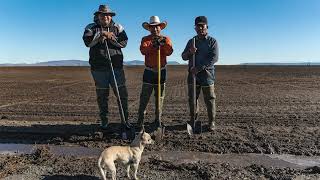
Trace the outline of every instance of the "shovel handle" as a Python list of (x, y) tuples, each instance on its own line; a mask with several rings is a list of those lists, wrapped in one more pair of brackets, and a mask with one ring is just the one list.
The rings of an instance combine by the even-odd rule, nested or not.
[[(196, 111), (197, 107), (195, 106), (197, 106), (196, 99), (196, 76), (193, 72), (192, 76), (193, 80), (193, 88), (192, 86), (193, 90), (193, 123), (194, 121), (193, 127), (195, 127), (196, 115)], [(196, 64), (195, 60), (196, 62), (195, 56), (195, 52), (192, 57), (193, 68), (197, 67), (196, 66)], [(193, 38), (193, 46), (195, 49), (195, 38)]]
[[(105, 42), (105, 46), (107, 53), (107, 57), (109, 60), (111, 70), (112, 74), (115, 87), (117, 100), (118, 102), (118, 104), (120, 108), (120, 115), (122, 122), (128, 129), (129, 127), (128, 122), (126, 121), (123, 108), (121, 101), (119, 92), (118, 87), (118, 86), (115, 76), (114, 69), (112, 63), (109, 49), (108, 44), (106, 39)], [(107, 30), (109, 33), (109, 28)]]
[(161, 102), (160, 104), (161, 88), (161, 61), (160, 46), (159, 46), (157, 51), (158, 65), (158, 91), (157, 95), (158, 101), (158, 119), (161, 127), (161, 121), (160, 111), (161, 107), (160, 106)]

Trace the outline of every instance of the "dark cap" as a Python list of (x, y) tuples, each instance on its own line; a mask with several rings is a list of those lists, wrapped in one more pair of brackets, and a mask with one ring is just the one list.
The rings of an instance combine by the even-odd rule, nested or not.
[(207, 26), (208, 23), (207, 18), (204, 16), (200, 16), (196, 17), (195, 21), (195, 25), (202, 24), (206, 24)]

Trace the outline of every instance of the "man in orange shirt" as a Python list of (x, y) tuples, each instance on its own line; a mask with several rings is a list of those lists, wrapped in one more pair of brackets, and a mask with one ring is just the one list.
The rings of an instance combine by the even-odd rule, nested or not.
[[(160, 120), (157, 118), (161, 116), (164, 97), (165, 86), (166, 76), (166, 66), (167, 62), (166, 57), (171, 55), (173, 51), (172, 44), (170, 38), (165, 36), (161, 35), (161, 31), (167, 26), (167, 21), (161, 22), (158, 16), (151, 16), (149, 23), (145, 21), (142, 25), (144, 29), (150, 31), (150, 35), (143, 37), (141, 42), (140, 49), (141, 53), (145, 56), (145, 68), (143, 76), (143, 83), (141, 92), (140, 97), (140, 102), (138, 114), (138, 126), (142, 127), (144, 120), (145, 110), (147, 106), (148, 102), (153, 91), (154, 91), (155, 101), (155, 123), (154, 121), (156, 127), (161, 127)], [(160, 108), (158, 108), (158, 100), (157, 96), (158, 92), (158, 48), (160, 48), (161, 75), (160, 80), (161, 85), (160, 100)]]

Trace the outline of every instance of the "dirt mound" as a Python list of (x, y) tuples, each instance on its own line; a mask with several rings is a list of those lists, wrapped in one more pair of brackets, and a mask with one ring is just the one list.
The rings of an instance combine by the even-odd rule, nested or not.
[(31, 154), (29, 155), (30, 157), (28, 158), (32, 159), (35, 163), (39, 163), (41, 164), (48, 161), (50, 159), (52, 159), (53, 155), (50, 151), (50, 148), (49, 147), (44, 145), (40, 145), (35, 147), (35, 151)]

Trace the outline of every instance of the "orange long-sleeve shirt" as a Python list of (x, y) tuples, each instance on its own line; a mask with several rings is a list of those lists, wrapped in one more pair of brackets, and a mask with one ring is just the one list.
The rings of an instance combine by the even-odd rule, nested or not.
[[(145, 66), (152, 68), (157, 68), (158, 65), (157, 48), (153, 47), (152, 42), (152, 35), (150, 35), (142, 38), (141, 44), (140, 46), (140, 50), (143, 55), (145, 55)], [(164, 36), (166, 39), (166, 41), (164, 45), (162, 46), (160, 46), (160, 51), (161, 67), (164, 67), (167, 63), (167, 59), (166, 57), (171, 55), (173, 51), (172, 44), (172, 43), (169, 37)]]

